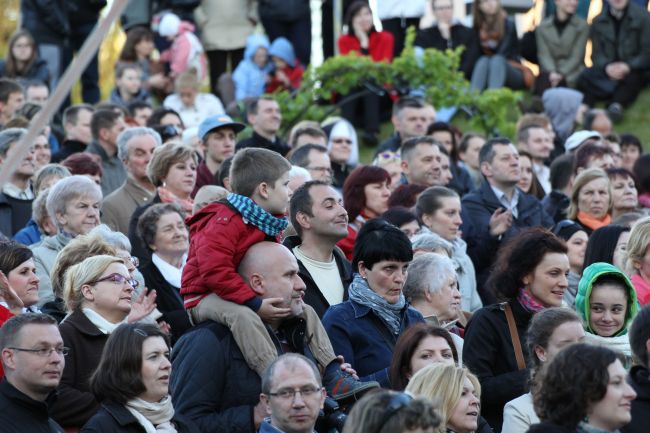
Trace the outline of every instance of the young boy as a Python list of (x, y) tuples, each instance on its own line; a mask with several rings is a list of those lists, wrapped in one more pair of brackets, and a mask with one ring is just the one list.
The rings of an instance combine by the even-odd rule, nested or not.
[(142, 84), (141, 77), (142, 73), (140, 67), (135, 64), (122, 63), (117, 66), (115, 74), (116, 86), (110, 96), (110, 102), (125, 108), (127, 108), (128, 104), (134, 101), (138, 101), (147, 102), (149, 98), (148, 92), (142, 88)]
[[(231, 169), (231, 184), (233, 193), (228, 195), (225, 200), (207, 205), (189, 219), (191, 242), (187, 261), (182, 277), (181, 293), (186, 307), (195, 324), (210, 319), (228, 325), (249, 366), (261, 376), (263, 372), (279, 354), (260, 317), (268, 319), (286, 316), (285, 308), (276, 308), (270, 299), (261, 299), (236, 271), (248, 248), (259, 242), (271, 240), (278, 241), (281, 233), (288, 225), (285, 215), (291, 191), (288, 187), (290, 163), (277, 152), (259, 148), (249, 148), (239, 151), (234, 157)], [(306, 304), (302, 316), (306, 321), (309, 347), (317, 362), (324, 370), (324, 385), (333, 398), (343, 399), (370, 388), (378, 386), (376, 382), (361, 383), (348, 376), (342, 375), (340, 361), (335, 355), (328, 337), (315, 311)]]

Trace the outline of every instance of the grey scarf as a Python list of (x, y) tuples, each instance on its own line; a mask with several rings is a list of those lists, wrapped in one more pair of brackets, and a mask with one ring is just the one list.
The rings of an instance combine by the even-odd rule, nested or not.
[(388, 327), (394, 335), (398, 335), (400, 331), (401, 312), (406, 305), (406, 301), (403, 293), (400, 293), (399, 301), (394, 304), (389, 303), (375, 292), (369, 287), (367, 281), (358, 274), (354, 274), (354, 278), (349, 287), (349, 299), (367, 307), (373, 310)]

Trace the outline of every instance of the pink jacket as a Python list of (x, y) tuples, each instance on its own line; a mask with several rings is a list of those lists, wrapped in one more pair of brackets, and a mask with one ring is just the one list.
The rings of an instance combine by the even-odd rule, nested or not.
[(182, 21), (179, 27), (178, 33), (170, 48), (161, 53), (160, 58), (161, 61), (170, 63), (171, 77), (173, 78), (193, 67), (196, 69), (198, 78), (202, 81), (206, 77), (207, 66), (205, 54), (202, 46), (197, 36), (193, 33), (195, 29), (190, 22)]

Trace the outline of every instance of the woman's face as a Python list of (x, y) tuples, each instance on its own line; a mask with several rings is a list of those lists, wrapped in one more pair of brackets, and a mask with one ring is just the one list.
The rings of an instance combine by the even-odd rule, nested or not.
[(480, 401), (476, 394), (474, 386), (468, 377), (465, 377), (460, 399), (452, 411), (451, 415), (447, 421), (447, 427), (457, 433), (470, 433), (475, 431), (478, 426), (478, 420), (480, 409)]
[(632, 145), (624, 145), (621, 150), (622, 156), (622, 165), (629, 170), (632, 170), (635, 162), (639, 158), (640, 154), (639, 150), (636, 146)]
[(540, 361), (544, 363), (552, 361), (555, 356), (564, 348), (572, 344), (582, 342), (586, 336), (581, 322), (577, 321), (570, 321), (557, 326), (549, 338), (546, 349), (540, 346), (535, 347), (535, 352)]
[(91, 196), (87, 195), (72, 199), (66, 203), (65, 211), (64, 215), (58, 214), (57, 218), (64, 231), (73, 235), (79, 235), (86, 234), (95, 227), (100, 224), (100, 211), (101, 201)]
[(635, 209), (638, 205), (638, 193), (633, 179), (629, 177), (616, 176), (615, 178), (611, 179), (612, 199), (612, 205), (615, 210), (628, 210)]
[(163, 256), (181, 256), (187, 252), (189, 248), (189, 233), (181, 215), (176, 212), (170, 212), (161, 216), (156, 223), (156, 232), (153, 245), (152, 245), (155, 252)]
[(519, 161), (520, 163), (521, 176), (518, 184), (519, 188), (525, 192), (525, 193), (529, 193), (532, 185), (533, 179), (533, 169), (531, 160), (529, 158), (520, 155)]
[(372, 290), (390, 304), (394, 304), (398, 302), (406, 279), (408, 262), (404, 262), (392, 260), (384, 260), (374, 264), (369, 270), (363, 261), (359, 262), (359, 273), (367, 282), (371, 290)]
[(432, 9), (437, 22), (447, 23), (448, 24), (453, 21), (453, 2), (449, 0), (435, 0), (431, 2), (432, 6)]
[(9, 283), (23, 303), (25, 307), (35, 305), (38, 301), (39, 278), (36, 276), (36, 272), (34, 260), (31, 258), (12, 270), (6, 275)]
[(416, 373), (423, 368), (432, 364), (445, 364), (454, 365), (455, 363), (452, 350), (447, 340), (441, 337), (432, 335), (429, 335), (420, 341), (411, 358), (409, 369), (410, 373), (408, 376), (409, 379)]
[(420, 226), (416, 219), (412, 221), (407, 223), (400, 226), (400, 230), (407, 235), (408, 238), (410, 239), (414, 236), (419, 233), (420, 229)]
[(20, 62), (25, 62), (29, 60), (33, 54), (34, 48), (28, 37), (22, 36), (16, 40), (11, 49), (13, 57)]
[(390, 192), (387, 181), (383, 181), (381, 182), (368, 184), (364, 187), (365, 203), (365, 207), (364, 209), (367, 216), (371, 218), (380, 216), (382, 214), (388, 209), (388, 199), (390, 196)]
[(382, 166), (389, 174), (391, 178), (391, 182), (390, 183), (389, 188), (391, 192), (395, 190), (400, 185), (400, 181), (402, 172), (399, 162), (391, 162)]
[(139, 42), (135, 44), (135, 51), (138, 58), (148, 58), (154, 49), (154, 44), (153, 39), (143, 38)]
[(333, 137), (331, 141), (332, 142), (331, 149), (329, 154), (331, 161), (341, 164), (345, 164), (350, 157), (352, 150), (352, 140), (347, 137)]
[(171, 191), (175, 195), (180, 198), (187, 198), (193, 190), (196, 182), (196, 174), (197, 166), (192, 158), (187, 158), (186, 160), (177, 162), (172, 165), (163, 180), (165, 187)]
[(479, 0), (479, 10), (484, 14), (488, 16), (492, 16), (496, 14), (500, 8), (500, 4), (499, 0)]
[(589, 319), (591, 329), (598, 335), (604, 337), (611, 337), (618, 333), (624, 326), (628, 303), (627, 293), (624, 288), (617, 285), (609, 284), (604, 284), (593, 287), (589, 301), (590, 318)]
[(432, 214), (427, 214), (423, 215), (423, 222), (431, 231), (437, 234), (447, 241), (452, 241), (460, 235), (459, 229), (462, 223), (461, 214), (461, 203), (459, 197), (444, 197), (439, 199), (441, 206)]
[(430, 293), (431, 299), (430, 304), (435, 313), (436, 317), (442, 322), (446, 322), (457, 318), (460, 310), (461, 300), (461, 295), (459, 291), (456, 274), (452, 275), (448, 275), (444, 281), (440, 290), (434, 293)]
[(630, 385), (626, 382), (627, 373), (621, 362), (617, 359), (614, 363), (610, 364), (607, 369), (609, 377), (606, 394), (601, 400), (595, 403), (589, 408), (587, 416), (589, 424), (600, 429), (607, 431), (617, 431), (631, 421), (631, 401), (636, 398), (636, 393)]
[(355, 15), (352, 19), (352, 23), (353, 29), (357, 29), (357, 28), (365, 33), (369, 33), (373, 25), (373, 18), (371, 10), (367, 7), (362, 7)]
[(608, 180), (604, 178), (597, 178), (584, 185), (580, 190), (578, 196), (578, 209), (595, 218), (602, 218), (607, 214), (609, 205), (610, 198), (608, 184)]
[(627, 244), (629, 240), (630, 234), (629, 230), (621, 233), (619, 236), (613, 255), (613, 265), (617, 267), (621, 270), (625, 269), (626, 254), (627, 248)]
[(584, 263), (584, 259), (588, 240), (588, 234), (584, 231), (580, 230), (573, 234), (566, 242), (568, 250), (567, 256), (568, 256), (570, 268), (579, 274)]
[(539, 302), (546, 307), (558, 307), (561, 305), (565, 291), (568, 285), (567, 280), (567, 275), (569, 271), (569, 260), (566, 254), (562, 253), (546, 253), (541, 261), (536, 267), (533, 272), (523, 278), (524, 285), (528, 288), (533, 297)]
[(84, 306), (90, 308), (112, 323), (120, 323), (131, 311), (133, 287), (126, 280), (130, 280), (130, 275), (126, 266), (122, 263), (111, 263), (97, 280), (102, 280), (115, 274), (119, 274), (124, 279), (121, 281), (114, 281), (110, 279), (93, 283), (89, 282), (82, 287), (82, 292), (84, 295)]
[(169, 380), (172, 366), (169, 360), (170, 351), (164, 339), (159, 336), (156, 336), (145, 339), (142, 345), (142, 367), (141, 371), (142, 381), (146, 389), (146, 391), (138, 397), (143, 400), (154, 403), (160, 401), (169, 394)]

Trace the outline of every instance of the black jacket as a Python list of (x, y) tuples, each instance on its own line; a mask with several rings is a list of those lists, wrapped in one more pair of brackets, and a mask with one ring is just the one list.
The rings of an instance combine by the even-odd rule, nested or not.
[(440, 51), (443, 51), (449, 48), (454, 49), (460, 46), (465, 47), (461, 56), (459, 68), (466, 78), (470, 80), (474, 65), (479, 56), (479, 46), (477, 41), (475, 32), (470, 28), (460, 23), (453, 23), (450, 30), (450, 39), (448, 40), (442, 37), (441, 33), (437, 25), (424, 29), (418, 30), (415, 40), (414, 45), (425, 49), (429, 48), (433, 48)]
[(30, 220), (32, 212), (32, 200), (25, 200), (12, 197), (0, 192), (0, 232), (8, 237), (12, 237), (19, 231), (26, 226), (27, 222)]
[[(103, 402), (101, 408), (88, 422), (81, 430), (81, 433), (146, 433), (145, 429), (129, 411), (123, 405), (111, 402)], [(178, 433), (199, 433), (198, 429), (192, 422), (181, 416), (175, 414), (172, 421), (175, 426)]]
[(179, 290), (166, 281), (156, 265), (152, 261), (140, 269), (145, 281), (145, 284), (148, 290), (156, 290), (157, 295), (156, 300), (157, 308), (163, 315), (161, 319), (168, 323), (171, 328), (171, 334), (173, 343), (192, 326), (189, 320), (189, 316), (183, 305), (183, 300)]
[[(501, 303), (481, 308), (474, 313), (466, 328), (463, 349), (463, 360), (466, 365), (478, 378), (481, 383), (482, 393), (481, 413), (497, 433), (501, 430), (503, 422), (503, 408), (507, 402), (525, 393), (529, 374), (528, 369), (518, 370), (514, 349), (505, 314)], [(526, 347), (526, 331), (533, 314), (523, 308), (517, 300), (510, 302), (516, 323), (522, 349)]]
[(38, 44), (51, 44), (62, 45), (70, 35), (70, 26), (66, 6), (66, 0), (21, 0), (21, 17), (22, 27), (30, 32)]
[[(321, 319), (330, 305), (308, 271), (300, 260), (297, 260), (299, 267), (299, 275), (306, 286), (304, 302), (309, 305), (315, 310)], [(352, 279), (352, 271), (350, 263), (339, 248), (335, 247), (333, 253), (340, 275), (344, 290), (343, 301), (348, 300), (348, 287)], [(283, 244), (291, 250), (295, 247), (301, 244), (301, 239), (297, 236), (289, 236), (284, 240)]]
[(58, 152), (52, 155), (52, 162), (57, 162), (57, 163), (62, 161), (72, 154), (84, 152), (87, 148), (87, 144), (80, 141), (74, 140), (64, 140)]
[(64, 430), (54, 421), (48, 416), (48, 404), (54, 397), (54, 393), (49, 396), (47, 402), (42, 402), (34, 400), (17, 389), (4, 378), (0, 384), (0, 430), (4, 433), (64, 433)]
[(382, 143), (379, 146), (374, 156), (375, 158), (379, 154), (386, 151), (397, 152), (401, 148), (402, 140), (400, 134), (396, 132), (392, 136)]
[(577, 430), (572, 429), (549, 422), (542, 422), (537, 424), (533, 424), (529, 429), (527, 433), (573, 433)]
[(246, 148), (262, 148), (278, 152), (283, 156), (287, 154), (290, 149), (290, 147), (278, 137), (272, 142), (258, 134), (257, 132), (253, 132), (252, 137), (239, 141), (236, 146), (236, 151)]
[[(30, 81), (40, 81), (44, 83), (49, 86), (50, 77), (49, 72), (46, 61), (40, 58), (36, 58), (29, 70), (26, 73), (18, 75), (16, 78), (22, 79)], [(6, 64), (5, 60), (0, 60), (0, 77), (5, 76), (6, 72)]]
[[(178, 341), (172, 350), (172, 371), (170, 387), (176, 413), (191, 419), (199, 428), (200, 432), (221, 433), (254, 433), (253, 407), (258, 403), (261, 390), (261, 381), (259, 375), (248, 366), (234, 338), (228, 328), (213, 321), (205, 321), (185, 333)], [(305, 322), (301, 319), (293, 319), (286, 322), (283, 326), (287, 340), (297, 351), (313, 359), (305, 342)], [(276, 338), (272, 335), (279, 353), (283, 352)]]
[(133, 213), (129, 225), (128, 235), (132, 248), (131, 254), (139, 259), (142, 267), (150, 263), (152, 252), (147, 247), (138, 232), (137, 227), (139, 219), (146, 210), (152, 205), (162, 203), (160, 197), (157, 193), (150, 202), (142, 206), (139, 206)]
[(563, 193), (557, 190), (552, 190), (549, 194), (544, 197), (541, 202), (546, 213), (551, 216), (556, 224), (567, 218), (567, 211), (570, 204), (570, 198)]
[(632, 421), (621, 429), (621, 433), (647, 433), (650, 428), (650, 372), (647, 368), (640, 366), (633, 366), (629, 373), (628, 381), (637, 393), (637, 398), (632, 401)]

